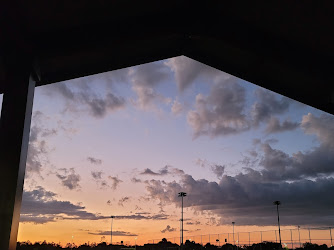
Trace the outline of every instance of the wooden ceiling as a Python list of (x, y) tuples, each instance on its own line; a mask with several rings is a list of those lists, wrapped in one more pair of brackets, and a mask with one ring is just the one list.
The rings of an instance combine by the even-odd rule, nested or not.
[(334, 1), (299, 2), (295, 1), (203, 1), (203, 2), (179, 0), (160, 1), (152, 0), (141, 1), (135, 0), (104, 1), (100, 0), (23, 0), (21, 1), (8, 1), (0, 7), (0, 94), (4, 91), (6, 84), (10, 84), (9, 70), (21, 63), (31, 68), (38, 86), (158, 60), (177, 56), (184, 55), (231, 74), (286, 96), (330, 113), (334, 114), (334, 83), (332, 74), (334, 63)]

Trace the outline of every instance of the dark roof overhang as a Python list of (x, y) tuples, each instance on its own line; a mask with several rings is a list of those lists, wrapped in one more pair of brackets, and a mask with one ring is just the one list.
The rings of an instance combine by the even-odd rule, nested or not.
[(0, 94), (4, 91), (5, 84), (10, 84), (6, 71), (20, 59), (32, 70), (38, 86), (172, 57), (184, 55), (286, 96), (330, 113), (334, 115), (334, 89), (332, 73), (334, 64), (334, 14), (333, 2), (329, 1), (303, 3), (287, 1), (273, 2), (263, 0), (255, 2), (215, 1), (198, 2), (181, 0), (173, 1), (100, 1), (37, 0), (33, 1), (10, 1), (0, 9), (2, 37), (0, 43)]

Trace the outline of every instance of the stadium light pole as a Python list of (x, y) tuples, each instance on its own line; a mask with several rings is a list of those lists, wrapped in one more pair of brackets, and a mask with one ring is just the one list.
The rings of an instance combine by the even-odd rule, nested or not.
[(110, 238), (111, 236), (110, 241), (111, 247), (112, 245), (112, 232), (113, 220), (115, 217), (116, 216), (111, 216), (111, 231)]
[(181, 243), (180, 245), (182, 248), (183, 244), (183, 197), (184, 197), (188, 194), (184, 192), (179, 192), (178, 195), (178, 197), (181, 197), (182, 206), (181, 207)]
[(135, 250), (136, 250), (136, 245), (137, 237), (135, 237)]
[(281, 203), (280, 201), (274, 201), (273, 204), (276, 205), (277, 209), (278, 223), (279, 232), (279, 236), (280, 246), (281, 244), (281, 237), (280, 228), (279, 213), (278, 206), (282, 204)]
[(233, 240), (235, 246), (235, 241), (234, 232), (234, 228), (235, 222), (232, 222), (233, 228)]

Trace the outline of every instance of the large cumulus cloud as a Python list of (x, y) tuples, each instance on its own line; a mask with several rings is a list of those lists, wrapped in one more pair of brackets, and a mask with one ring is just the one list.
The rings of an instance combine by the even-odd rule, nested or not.
[(195, 180), (191, 175), (184, 175), (180, 182), (167, 182), (156, 180), (151, 180), (147, 185), (147, 190), (152, 197), (166, 204), (174, 204), (180, 207), (180, 200), (177, 194), (181, 190), (189, 194), (184, 200), (185, 207), (191, 207), (198, 211), (210, 211), (215, 213), (220, 219), (222, 224), (235, 220), (241, 225), (275, 225), (276, 221), (275, 216), (275, 207), (271, 204), (275, 200), (282, 200), (282, 225), (305, 225), (309, 224), (324, 225), (332, 225), (334, 221), (334, 216), (332, 212), (334, 208), (334, 199), (331, 193), (334, 187), (334, 178), (320, 178), (313, 180), (301, 180), (293, 182), (281, 181), (276, 183), (259, 181), (258, 177), (262, 174), (257, 171), (245, 174), (241, 173), (233, 177), (224, 175), (219, 182), (210, 181), (203, 179)]
[(212, 137), (219, 135), (233, 134), (248, 130), (250, 125), (245, 114), (245, 89), (238, 84), (233, 76), (229, 77), (225, 77), (213, 86), (208, 96), (204, 96), (203, 94), (198, 94), (196, 97), (195, 110), (191, 110), (188, 114), (187, 119), (190, 126), (192, 127), (195, 137), (202, 135), (208, 135)]
[[(332, 193), (334, 186), (334, 149), (333, 145), (334, 117), (330, 115), (323, 115), (319, 117), (309, 114), (303, 117), (301, 125), (305, 132), (316, 136), (320, 144), (307, 152), (297, 152), (291, 155), (272, 147), (269, 141), (264, 143), (257, 141), (257, 146), (251, 156), (256, 168), (250, 168), (244, 165), (244, 171), (234, 176), (224, 175), (224, 167), (211, 167), (212, 171), (217, 175), (220, 181), (213, 181), (205, 179), (194, 179), (190, 174), (183, 174), (180, 181), (174, 181), (168, 182), (154, 179), (145, 182), (147, 191), (151, 197), (165, 204), (173, 204), (180, 207), (179, 191), (187, 192), (188, 196), (184, 200), (185, 207), (190, 207), (197, 211), (209, 211), (215, 214), (221, 224), (237, 221), (239, 225), (272, 225), (276, 224), (275, 213), (275, 207), (271, 204), (275, 200), (282, 200), (281, 212), (283, 225), (332, 225), (334, 221), (334, 216), (332, 212), (334, 208), (334, 197)], [(242, 160), (241, 164), (246, 163)]]
[(282, 151), (271, 147), (268, 143), (261, 144), (261, 148), (262, 154), (258, 156), (261, 166), (265, 169), (261, 172), (265, 178), (272, 181), (284, 179), (285, 180), (297, 180), (305, 178), (314, 178), (327, 176), (334, 173), (334, 116), (325, 114), (318, 117), (311, 114), (303, 116), (301, 126), (305, 133), (316, 136), (319, 143), (319, 145), (305, 152), (299, 151), (291, 155), (289, 155)]
[[(212, 85), (209, 96), (201, 93), (196, 96), (195, 105), (194, 109), (189, 111), (187, 116), (188, 122), (192, 129), (195, 137), (202, 135), (207, 135), (211, 137), (215, 137), (221, 135), (234, 134), (258, 127), (261, 123), (266, 125), (265, 132), (269, 134), (272, 133), (277, 133), (294, 130), (299, 127), (299, 123), (294, 122), (286, 119), (281, 121), (277, 116), (285, 114), (289, 109), (292, 100), (261, 88), (257, 88), (254, 94), (255, 100), (250, 109), (246, 103), (246, 92), (244, 87), (239, 84), (239, 79), (216, 69), (186, 57), (182, 56), (169, 59), (166, 63), (174, 73), (176, 83), (180, 92), (182, 92), (197, 81), (205, 82)], [(181, 103), (174, 102), (172, 108), (173, 115), (181, 112), (182, 108)]]

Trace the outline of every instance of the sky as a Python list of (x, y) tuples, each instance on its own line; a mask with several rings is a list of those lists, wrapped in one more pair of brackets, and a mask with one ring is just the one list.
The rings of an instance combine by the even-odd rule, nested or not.
[(276, 208), (272, 201), (281, 200), (280, 219), (283, 228), (333, 226), (334, 191), (334, 116), (257, 86), (253, 84), (185, 57), (181, 56), (151, 63), (35, 88), (34, 103), (18, 241), (49, 241), (65, 243), (72, 241), (76, 243), (110, 241), (111, 215), (115, 216), (113, 223), (113, 242), (121, 241), (142, 244), (154, 239), (178, 237), (180, 228), (181, 199), (177, 194), (182, 191), (188, 193), (184, 200), (185, 236), (231, 232), (231, 222), (235, 221), (235, 230), (239, 232), (266, 230), (275, 230), (277, 225)]

